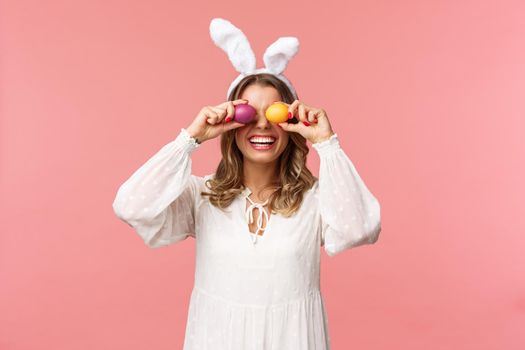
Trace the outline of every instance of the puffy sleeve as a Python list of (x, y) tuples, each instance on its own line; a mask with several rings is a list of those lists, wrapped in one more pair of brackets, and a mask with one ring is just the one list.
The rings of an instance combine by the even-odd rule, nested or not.
[(183, 127), (178, 136), (159, 150), (139, 168), (119, 187), (112, 205), (113, 210), (117, 217), (125, 222), (134, 229), (148, 247), (156, 248), (168, 245), (182, 240), (190, 236), (195, 237), (195, 214), (194, 209), (200, 195), (200, 190), (205, 178), (191, 174), (191, 153), (200, 146)]
[(340, 145), (337, 134), (334, 134), (328, 139), (311, 145), (318, 152), (320, 159), (320, 166), (319, 177), (316, 189), (320, 218), (321, 244), (329, 256), (333, 256), (347, 249), (361, 245), (375, 243), (381, 230), (380, 213), (380, 204), (364, 183), (353, 164)]

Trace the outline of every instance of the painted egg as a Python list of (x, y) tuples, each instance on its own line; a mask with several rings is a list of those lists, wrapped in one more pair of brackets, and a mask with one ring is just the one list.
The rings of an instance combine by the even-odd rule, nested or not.
[(235, 105), (235, 107), (234, 120), (240, 123), (246, 124), (249, 123), (254, 120), (255, 116), (256, 116), (256, 112), (255, 108), (250, 105), (246, 103), (247, 104), (241, 104)]
[(278, 102), (271, 104), (266, 110), (265, 115), (267, 119), (268, 120), (273, 123), (277, 123), (286, 122), (288, 119), (288, 107), (285, 103), (279, 102)]

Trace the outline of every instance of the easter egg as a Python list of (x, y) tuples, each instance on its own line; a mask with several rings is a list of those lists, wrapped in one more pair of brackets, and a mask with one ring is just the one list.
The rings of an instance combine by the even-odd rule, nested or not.
[(238, 122), (245, 124), (249, 123), (254, 119), (256, 115), (256, 111), (255, 108), (250, 105), (246, 103), (247, 104), (241, 104), (235, 105), (235, 111), (233, 119)]
[(277, 102), (272, 104), (266, 109), (265, 115), (267, 119), (268, 120), (273, 123), (277, 123), (286, 122), (288, 119), (288, 106), (285, 104), (281, 102)]

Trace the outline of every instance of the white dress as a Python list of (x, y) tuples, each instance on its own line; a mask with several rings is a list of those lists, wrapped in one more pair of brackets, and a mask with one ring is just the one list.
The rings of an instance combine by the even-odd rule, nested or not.
[[(149, 247), (154, 248), (170, 245), (191, 236), (196, 239), (195, 279), (188, 310), (184, 346), (184, 350), (315, 350), (330, 349), (326, 313), (320, 289), (320, 246), (331, 257), (349, 248), (376, 242), (380, 231), (380, 207), (378, 201), (367, 188), (341, 147), (336, 133), (329, 139), (312, 145), (320, 157), (320, 173), (314, 186), (305, 193), (302, 207), (289, 219), (274, 212), (266, 222), (263, 236), (250, 233), (248, 226), (251, 211), (259, 205), (253, 203), (246, 212), (246, 199), (251, 192), (247, 187), (224, 212), (212, 205), (207, 198), (200, 196), (200, 191), (208, 191), (204, 181), (214, 175), (198, 176), (191, 173), (191, 153), (200, 146), (183, 127), (178, 136), (163, 147), (135, 172), (118, 190), (112, 206), (117, 217), (130, 225)], [(258, 229), (263, 229), (261, 219), (258, 223)]]

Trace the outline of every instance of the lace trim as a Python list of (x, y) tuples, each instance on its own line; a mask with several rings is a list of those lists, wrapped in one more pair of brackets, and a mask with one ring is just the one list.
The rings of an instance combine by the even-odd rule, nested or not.
[(337, 133), (332, 134), (329, 138), (323, 141), (315, 143), (312, 144), (312, 146), (319, 154), (320, 155), (325, 155), (332, 152), (333, 151), (341, 148)]

